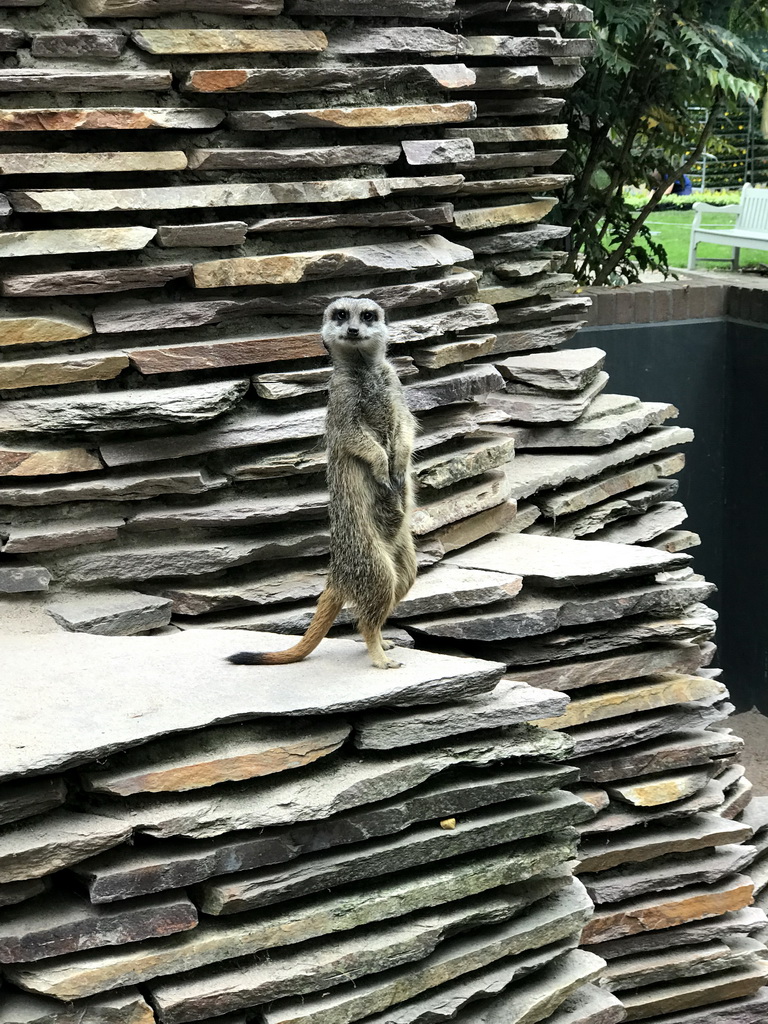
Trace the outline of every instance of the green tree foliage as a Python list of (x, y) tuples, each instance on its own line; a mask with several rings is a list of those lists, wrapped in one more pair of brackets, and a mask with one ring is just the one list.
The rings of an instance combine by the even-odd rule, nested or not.
[[(615, 283), (637, 280), (641, 271), (651, 268), (668, 272), (667, 256), (645, 224), (671, 183), (688, 173), (701, 157), (718, 116), (727, 101), (757, 105), (763, 101), (768, 83), (768, 64), (760, 46), (750, 45), (745, 37), (768, 29), (768, 13), (764, 3), (753, 0), (631, 0), (593, 0), (595, 23), (582, 29), (596, 40), (596, 54), (569, 100), (570, 142), (566, 169), (576, 176), (562, 200), (563, 221), (573, 227), (571, 256), (566, 267), (584, 283)], [(650, 186), (652, 196), (642, 209), (631, 208), (623, 201), (625, 186)]]

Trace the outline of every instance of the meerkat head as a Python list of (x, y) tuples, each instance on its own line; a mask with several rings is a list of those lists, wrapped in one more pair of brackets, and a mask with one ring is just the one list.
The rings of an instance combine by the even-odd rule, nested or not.
[(330, 303), (324, 312), (322, 330), (323, 344), (332, 356), (343, 358), (359, 355), (369, 360), (373, 360), (384, 357), (386, 353), (388, 334), (384, 309), (370, 299), (345, 297), (337, 299)]

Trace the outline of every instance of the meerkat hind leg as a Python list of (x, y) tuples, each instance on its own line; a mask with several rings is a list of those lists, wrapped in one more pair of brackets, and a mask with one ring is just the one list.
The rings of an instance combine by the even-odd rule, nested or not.
[(387, 657), (385, 653), (383, 645), (384, 641), (381, 632), (381, 628), (367, 624), (360, 623), (359, 628), (368, 649), (369, 655), (374, 666), (382, 669), (399, 668), (403, 664)]

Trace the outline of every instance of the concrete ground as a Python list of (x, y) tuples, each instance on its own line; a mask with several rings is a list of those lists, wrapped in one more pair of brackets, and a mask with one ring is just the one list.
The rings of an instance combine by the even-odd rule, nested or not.
[[(753, 785), (755, 796), (768, 795), (768, 717), (754, 710), (732, 716), (726, 725), (746, 741), (742, 760), (746, 768), (747, 776)], [(49, 633), (58, 631), (59, 627), (44, 610), (45, 598), (41, 595), (14, 595), (0, 599), (0, 635), (14, 633)]]
[(746, 740), (742, 760), (745, 766), (747, 777), (753, 784), (753, 795), (758, 796), (768, 796), (768, 718), (753, 708), (751, 711), (732, 716), (727, 723), (734, 733)]

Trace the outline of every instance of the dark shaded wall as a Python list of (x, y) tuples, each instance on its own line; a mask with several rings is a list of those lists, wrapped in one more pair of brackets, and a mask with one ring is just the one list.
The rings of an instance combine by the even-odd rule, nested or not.
[(719, 592), (711, 603), (722, 612), (719, 627), (719, 664), (724, 668), (734, 701), (741, 710), (755, 705), (768, 714), (768, 413), (768, 327), (724, 319), (587, 328), (572, 341), (580, 347), (596, 346), (606, 350), (611, 392), (637, 395), (647, 401), (670, 401), (680, 410), (679, 424), (693, 428), (697, 440), (686, 449), (687, 467), (681, 475), (679, 497), (690, 513), (686, 526), (702, 535), (702, 546), (692, 550), (696, 569), (717, 584)]

